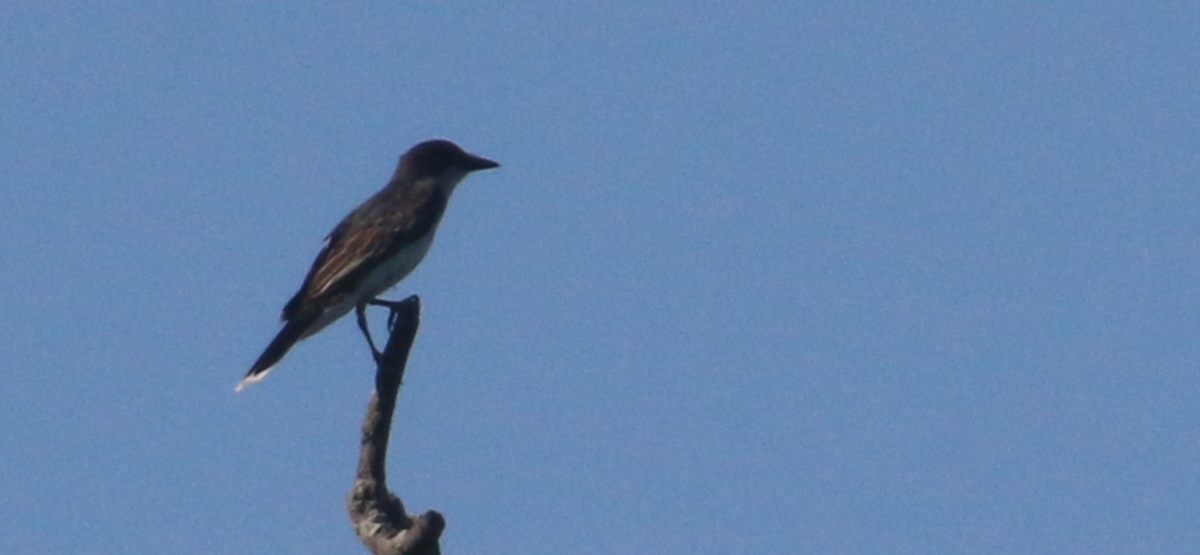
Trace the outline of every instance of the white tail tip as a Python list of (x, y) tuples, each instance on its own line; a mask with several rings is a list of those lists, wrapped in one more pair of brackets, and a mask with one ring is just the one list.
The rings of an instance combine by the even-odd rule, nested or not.
[(267, 369), (260, 373), (246, 377), (235, 386), (235, 392), (240, 392), (247, 387), (263, 380), (270, 371), (272, 369)]

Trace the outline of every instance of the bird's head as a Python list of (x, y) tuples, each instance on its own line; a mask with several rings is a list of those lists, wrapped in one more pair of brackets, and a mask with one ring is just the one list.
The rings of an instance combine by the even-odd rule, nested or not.
[(496, 162), (467, 152), (451, 141), (438, 139), (418, 143), (401, 156), (397, 174), (414, 179), (435, 178), (439, 180), (448, 180), (454, 185), (469, 173), (476, 171), (494, 168), (500, 165)]

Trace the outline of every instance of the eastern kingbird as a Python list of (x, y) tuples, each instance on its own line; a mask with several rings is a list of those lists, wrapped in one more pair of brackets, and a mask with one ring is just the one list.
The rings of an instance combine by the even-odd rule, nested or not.
[(455, 187), (468, 173), (498, 167), (499, 163), (466, 152), (449, 140), (430, 140), (414, 146), (401, 156), (397, 169), (386, 186), (346, 216), (327, 237), (299, 290), (282, 310), (283, 327), (237, 386), (237, 391), (262, 379), (297, 342), (316, 333), (352, 310), (357, 310), (360, 326), (366, 334), (364, 307), (411, 272), (428, 252), (436, 229), (446, 209), (448, 200)]

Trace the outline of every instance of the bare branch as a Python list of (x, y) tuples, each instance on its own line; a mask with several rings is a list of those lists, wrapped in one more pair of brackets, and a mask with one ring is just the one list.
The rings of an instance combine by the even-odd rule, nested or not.
[(362, 428), (360, 456), (355, 480), (347, 500), (347, 509), (357, 535), (374, 555), (440, 555), (439, 538), (446, 524), (442, 515), (432, 510), (418, 516), (408, 516), (400, 498), (388, 491), (386, 480), (386, 458), (392, 419), (398, 391), (419, 323), (420, 301), (415, 295), (398, 302), (372, 302), (390, 308), (388, 342), (377, 364), (376, 391), (369, 402)]

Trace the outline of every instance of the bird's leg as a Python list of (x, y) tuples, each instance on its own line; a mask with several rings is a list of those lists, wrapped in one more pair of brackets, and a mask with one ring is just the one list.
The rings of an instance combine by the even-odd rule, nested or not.
[(365, 312), (365, 308), (368, 303), (359, 303), (355, 308), (356, 318), (358, 325), (369, 345), (373, 356), (377, 363), (378, 363), (382, 355), (375, 345), (369, 331)]
[(389, 314), (387, 324), (389, 332), (393, 329), (398, 315), (397, 309), (401, 307), (406, 301), (395, 301), (384, 299), (376, 298), (367, 301), (367, 304), (377, 306), (381, 306), (389, 308)]

